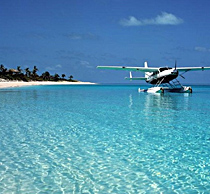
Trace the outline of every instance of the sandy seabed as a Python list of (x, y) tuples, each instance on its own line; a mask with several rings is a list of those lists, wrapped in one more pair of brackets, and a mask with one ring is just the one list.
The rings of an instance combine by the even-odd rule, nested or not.
[(10, 82), (0, 82), (0, 90), (1, 88), (18, 87), (25, 86), (42, 85), (90, 85), (95, 84), (97, 83), (85, 82), (64, 82), (66, 81), (62, 82), (58, 82), (46, 81), (26, 82), (12, 81), (8, 81)]

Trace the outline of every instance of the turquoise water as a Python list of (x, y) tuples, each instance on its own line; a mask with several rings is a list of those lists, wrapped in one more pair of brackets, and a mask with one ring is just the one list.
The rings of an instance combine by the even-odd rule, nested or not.
[(138, 86), (35, 86), (0, 90), (0, 173), (0, 193), (105, 193), (192, 193), (209, 193), (210, 188), (210, 86), (193, 86), (193, 94), (171, 94), (155, 95), (137, 92)]

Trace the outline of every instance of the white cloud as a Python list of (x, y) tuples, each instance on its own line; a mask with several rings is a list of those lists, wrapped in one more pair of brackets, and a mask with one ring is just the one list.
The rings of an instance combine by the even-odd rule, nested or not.
[(88, 61), (80, 61), (80, 65), (81, 65), (87, 68), (93, 68)]
[(195, 51), (204, 52), (210, 52), (210, 49), (203, 47), (195, 47), (194, 49)]
[(61, 64), (58, 64), (50, 67), (49, 66), (45, 68), (47, 71), (52, 71), (57, 70), (63, 67), (62, 66)]
[(153, 25), (176, 25), (180, 24), (184, 22), (183, 19), (179, 18), (174, 15), (170, 13), (162, 12), (161, 15), (156, 16), (155, 18), (147, 19), (138, 19), (133, 16), (130, 16), (129, 19), (122, 19), (120, 22), (121, 25), (124, 26), (136, 26)]
[(63, 65), (59, 64), (54, 67), (58, 68), (62, 68), (62, 66)]
[(141, 22), (143, 21), (137, 20), (134, 16), (130, 16), (129, 19), (124, 19), (120, 21), (120, 24), (124, 26), (138, 26), (145, 25)]
[(97, 40), (100, 38), (96, 35), (91, 33), (82, 34), (78, 33), (67, 33), (63, 35), (65, 36), (63, 37), (66, 37), (73, 40)]
[(81, 35), (77, 35), (73, 34), (75, 35), (69, 35), (68, 37), (73, 40), (81, 40), (82, 38), (82, 36)]

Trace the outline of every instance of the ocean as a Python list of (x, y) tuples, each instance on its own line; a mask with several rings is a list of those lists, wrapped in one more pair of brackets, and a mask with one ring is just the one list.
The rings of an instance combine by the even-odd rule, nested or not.
[(119, 194), (138, 193), (210, 193), (210, 86), (192, 86), (193, 94), (166, 93), (157, 95), (137, 92), (139, 86), (133, 85), (103, 85), (81, 86), (58, 86), (38, 86), (2, 89), (0, 91), (0, 193), (24, 193), (28, 194), (43, 193), (65, 193), (76, 194), (81, 193), (102, 194), (115, 193)]

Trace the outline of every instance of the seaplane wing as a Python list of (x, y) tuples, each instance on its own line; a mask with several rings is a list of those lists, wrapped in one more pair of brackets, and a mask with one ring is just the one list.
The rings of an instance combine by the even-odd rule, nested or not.
[(125, 77), (126, 80), (146, 80), (148, 78), (144, 77)]
[(203, 71), (206, 70), (210, 70), (210, 67), (177, 67), (176, 69), (181, 72), (181, 71), (185, 72), (190, 71), (201, 71), (199, 70)]
[(155, 72), (159, 70), (159, 68), (151, 67), (132, 67), (126, 66), (128, 67), (124, 66), (97, 66), (97, 68), (102, 69), (118, 70), (122, 70), (133, 71), (150, 72)]

